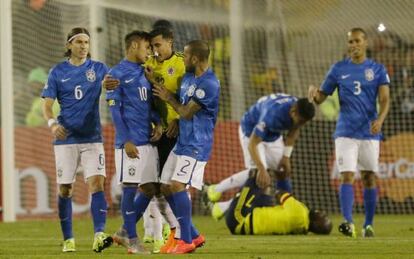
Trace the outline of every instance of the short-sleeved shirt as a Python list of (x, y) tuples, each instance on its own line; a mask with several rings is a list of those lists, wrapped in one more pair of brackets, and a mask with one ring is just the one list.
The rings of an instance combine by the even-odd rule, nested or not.
[[(152, 100), (152, 88), (145, 76), (142, 64), (131, 62), (125, 59), (110, 70), (109, 73), (113, 78), (120, 80), (120, 85), (114, 90), (107, 91), (106, 98), (111, 106), (118, 102), (121, 104), (121, 116), (127, 128), (130, 139), (135, 145), (144, 145), (149, 143), (152, 129), (151, 122)], [(120, 132), (116, 130), (115, 141), (115, 148), (122, 148), (124, 144), (122, 140), (125, 136), (120, 136)], [(116, 129), (118, 125), (114, 125)]]
[(261, 138), (266, 142), (272, 142), (279, 138), (283, 131), (288, 130), (292, 127), (293, 121), (289, 113), (292, 106), (297, 102), (297, 98), (286, 94), (279, 93), (262, 97), (253, 105), (249, 109), (243, 116), (240, 122), (243, 134), (248, 138), (253, 133)]
[(178, 155), (184, 155), (192, 157), (199, 161), (207, 161), (209, 158), (211, 153), (213, 141), (214, 129), (217, 118), (219, 104), (220, 86), (219, 82), (214, 73), (211, 69), (209, 69), (199, 77), (195, 77), (194, 73), (186, 73), (183, 78), (180, 89), (180, 101), (184, 106), (192, 100), (198, 103), (201, 107), (201, 109), (195, 113), (191, 119), (180, 118), (179, 125), (179, 136), (174, 151)]
[(366, 59), (363, 63), (359, 64), (353, 63), (349, 57), (341, 61), (331, 67), (322, 84), (320, 90), (326, 95), (331, 95), (337, 87), (340, 104), (340, 111), (334, 135), (334, 138), (341, 137), (346, 137), (360, 139), (370, 139), (377, 140), (381, 138), (381, 134), (374, 135), (370, 133), (370, 124), (378, 118), (376, 104), (379, 87), (383, 85), (390, 85), (389, 77), (384, 66), (370, 59)]
[[(179, 52), (174, 52), (170, 58), (165, 60), (161, 63), (156, 60), (156, 58), (151, 57), (145, 62), (145, 66), (148, 66), (153, 68), (155, 79), (157, 82), (163, 84), (165, 88), (174, 93), (177, 93), (183, 77), (185, 73), (185, 67), (183, 58), (183, 54)], [(178, 113), (173, 109), (171, 105), (165, 102), (158, 98), (155, 98), (155, 106), (161, 118), (163, 128), (166, 128), (171, 121), (179, 118)]]
[(73, 66), (68, 60), (58, 64), (50, 70), (47, 83), (42, 92), (42, 97), (45, 98), (57, 99), (61, 109), (58, 117), (58, 121), (67, 131), (67, 138), (64, 140), (55, 140), (54, 145), (67, 144), (94, 143), (102, 142), (101, 128), (99, 110), (99, 101), (102, 87), (101, 83), (108, 70), (107, 66), (100, 62), (87, 59), (81, 66)]

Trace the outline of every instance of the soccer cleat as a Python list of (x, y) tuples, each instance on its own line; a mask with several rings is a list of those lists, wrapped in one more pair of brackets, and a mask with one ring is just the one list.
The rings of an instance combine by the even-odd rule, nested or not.
[(224, 217), (225, 214), (217, 203), (214, 203), (213, 207), (212, 205), (211, 213), (212, 217), (217, 221)]
[(160, 253), (165, 254), (170, 253), (168, 252), (174, 248), (176, 243), (175, 234), (175, 229), (173, 229), (170, 234), (166, 242), (160, 249)]
[(111, 246), (113, 242), (113, 238), (109, 235), (105, 233), (101, 232), (96, 232), (95, 235), (93, 244), (92, 248), (96, 253), (100, 253), (103, 250)]
[(197, 248), (204, 246), (205, 242), (205, 237), (201, 234), (199, 234), (199, 236), (193, 239), (192, 242), (195, 246)]
[(74, 238), (71, 238), (63, 241), (63, 245), (62, 252), (74, 252), (76, 251), (75, 246), (75, 242)]
[(171, 252), (173, 254), (181, 254), (192, 253), (194, 250), (195, 252), (196, 246), (193, 244), (195, 243), (187, 243), (182, 240), (178, 240), (174, 248)]
[(370, 237), (374, 237), (374, 231), (372, 225), (368, 225), (362, 229), (362, 237), (366, 237), (366, 238)]
[(166, 240), (167, 240), (171, 232), (170, 225), (168, 223), (164, 223), (163, 225), (162, 236), (163, 234), (163, 239)]
[(353, 223), (351, 223), (345, 222), (341, 224), (338, 229), (343, 235), (348, 236), (354, 238), (356, 238), (356, 232), (355, 227)]
[(150, 253), (142, 244), (138, 238), (132, 238), (134, 239), (129, 239), (129, 244), (127, 250), (128, 254), (150, 254)]
[(154, 239), (153, 244), (153, 248), (152, 253), (156, 254), (160, 253), (161, 248), (164, 244), (164, 240), (163, 239), (159, 239), (159, 240)]
[(216, 185), (210, 185), (209, 187), (208, 185), (207, 192), (208, 199), (212, 202), (216, 202), (220, 200), (222, 194), (221, 192), (217, 192), (216, 189)]
[(129, 244), (129, 240), (127, 232), (122, 228), (115, 232), (112, 237), (114, 241), (117, 245), (120, 245), (126, 248), (128, 248)]
[(153, 237), (149, 236), (144, 236), (143, 239), (143, 243), (153, 243), (154, 241)]

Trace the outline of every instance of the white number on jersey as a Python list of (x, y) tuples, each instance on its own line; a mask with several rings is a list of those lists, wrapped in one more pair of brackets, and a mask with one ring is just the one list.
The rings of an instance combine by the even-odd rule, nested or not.
[[(274, 99), (281, 98), (282, 100), (285, 99), (289, 99), (287, 98), (282, 98), (285, 97), (289, 97), (289, 95), (287, 94), (281, 93), (277, 93), (275, 94), (271, 94), (268, 96), (264, 96), (260, 98), (257, 102), (259, 103), (264, 101), (268, 99), (269, 98), (273, 100)], [(276, 101), (279, 103), (280, 103), (280, 100)]]
[(361, 82), (359, 81), (355, 81), (353, 82), (355, 87), (354, 95), (358, 95), (360, 94), (362, 90), (361, 89)]
[(146, 101), (147, 99), (147, 88), (143, 87), (138, 87), (138, 90), (141, 101)]
[(83, 95), (83, 93), (81, 89), (81, 85), (77, 85), (74, 90), (74, 94), (76, 99), (78, 100), (82, 99)]

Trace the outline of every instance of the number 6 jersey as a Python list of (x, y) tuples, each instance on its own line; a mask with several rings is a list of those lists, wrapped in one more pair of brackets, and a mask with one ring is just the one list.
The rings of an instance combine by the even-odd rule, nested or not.
[(107, 66), (103, 63), (87, 59), (82, 65), (78, 66), (72, 65), (68, 60), (60, 63), (55, 66), (50, 70), (47, 83), (44, 88), (42, 94), (43, 98), (57, 99), (60, 106), (60, 113), (58, 117), (58, 121), (67, 131), (67, 138), (64, 140), (55, 140), (55, 145), (66, 144), (95, 143), (102, 142), (99, 108), (99, 100), (101, 92), (101, 82), (108, 70)]

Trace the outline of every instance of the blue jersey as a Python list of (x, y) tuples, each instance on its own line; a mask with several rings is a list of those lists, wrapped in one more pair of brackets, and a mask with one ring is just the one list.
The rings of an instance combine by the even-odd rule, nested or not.
[(102, 142), (101, 129), (99, 110), (99, 102), (101, 91), (101, 82), (108, 70), (107, 66), (103, 63), (87, 59), (81, 66), (75, 66), (66, 61), (58, 64), (50, 70), (47, 83), (44, 88), (42, 94), (43, 98), (57, 99), (60, 106), (60, 113), (58, 117), (58, 121), (67, 131), (67, 138), (64, 140), (55, 140), (55, 145), (64, 144), (95, 143)]
[[(116, 130), (115, 143), (116, 148), (122, 148), (126, 141), (130, 141), (136, 145), (144, 145), (149, 143), (152, 129), (151, 123), (152, 113), (152, 89), (150, 84), (147, 80), (144, 73), (144, 69), (141, 64), (128, 61), (123, 59), (119, 64), (112, 68), (109, 73), (112, 77), (120, 80), (120, 85), (115, 90), (107, 91), (106, 98), (111, 108), (112, 116), (114, 121), (114, 125)], [(118, 107), (119, 117), (120, 121), (116, 121), (118, 115), (115, 114), (112, 107)]]
[(372, 139), (377, 140), (381, 138), (381, 134), (374, 135), (370, 133), (370, 126), (373, 121), (377, 119), (377, 114), (376, 103), (379, 87), (382, 85), (390, 85), (389, 77), (384, 66), (375, 62), (370, 59), (366, 59), (362, 64), (354, 64), (350, 58), (346, 58), (332, 66), (321, 86), (321, 91), (326, 95), (331, 95), (337, 87), (340, 105), (340, 111), (334, 135), (334, 138), (341, 137), (346, 137), (360, 139)]
[(252, 106), (249, 109), (243, 116), (241, 120), (241, 126), (243, 134), (247, 137), (250, 137), (252, 133), (260, 137), (264, 142), (272, 142), (279, 138), (283, 131), (288, 130), (292, 127), (293, 121), (289, 113), (292, 106), (296, 103), (297, 99), (296, 97), (285, 94), (278, 93), (262, 97)]
[(210, 68), (204, 74), (199, 77), (195, 77), (193, 73), (186, 73), (183, 78), (179, 92), (180, 101), (184, 106), (192, 100), (199, 104), (202, 108), (194, 114), (192, 118), (188, 120), (180, 118), (179, 123), (179, 135), (174, 152), (178, 155), (184, 155), (192, 157), (199, 161), (207, 161), (210, 156), (212, 148), (214, 128), (217, 119), (220, 90), (220, 84), (214, 73)]

